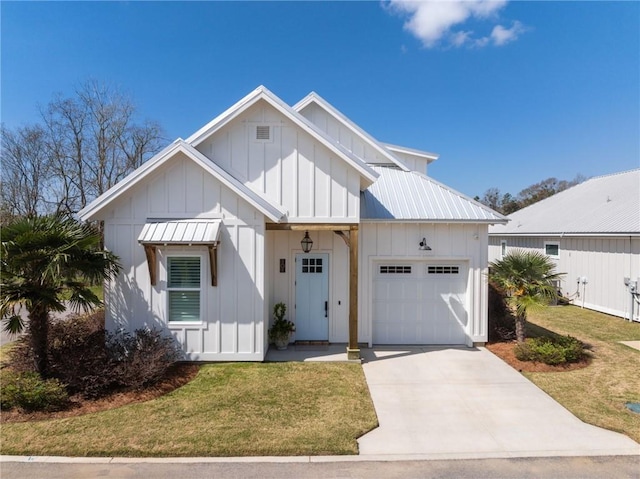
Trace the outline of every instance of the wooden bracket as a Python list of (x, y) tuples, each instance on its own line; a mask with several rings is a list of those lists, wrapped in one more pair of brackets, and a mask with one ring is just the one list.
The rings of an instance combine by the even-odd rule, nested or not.
[(216, 287), (218, 282), (217, 277), (217, 245), (208, 245), (209, 255), (210, 267), (211, 279), (211, 283), (212, 287)]
[(350, 247), (350, 240), (349, 238), (343, 231), (339, 230), (335, 230), (334, 233), (343, 239), (343, 240), (349, 249)]
[[(151, 285), (155, 286), (157, 283), (157, 245), (149, 244), (143, 244), (148, 266)], [(208, 245), (210, 267), (211, 279), (211, 286), (216, 287), (218, 283), (217, 267), (218, 263), (217, 258), (217, 244), (212, 245)]]
[(157, 249), (155, 245), (147, 244), (143, 244), (146, 256), (148, 267), (150, 279), (150, 283), (155, 286), (157, 282)]

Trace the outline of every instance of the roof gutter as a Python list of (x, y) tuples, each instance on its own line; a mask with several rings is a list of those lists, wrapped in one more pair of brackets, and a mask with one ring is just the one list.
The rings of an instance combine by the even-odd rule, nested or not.
[(488, 236), (503, 237), (505, 236), (510, 237), (551, 237), (553, 236), (561, 238), (566, 237), (640, 237), (640, 232), (631, 232), (589, 233), (590, 232), (582, 233), (551, 232), (545, 233), (514, 233), (490, 232)]

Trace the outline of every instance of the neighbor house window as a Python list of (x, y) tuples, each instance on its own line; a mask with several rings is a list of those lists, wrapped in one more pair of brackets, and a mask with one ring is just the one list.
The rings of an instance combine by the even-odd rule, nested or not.
[(559, 257), (559, 243), (554, 242), (552, 243), (545, 243), (545, 254), (551, 257), (555, 258)]
[(201, 258), (198, 256), (171, 256), (167, 258), (167, 281), (168, 303), (168, 317), (170, 322), (188, 322), (201, 321), (200, 311), (201, 297)]
[(507, 254), (507, 241), (505, 240), (501, 240), (500, 245), (501, 258), (504, 258)]

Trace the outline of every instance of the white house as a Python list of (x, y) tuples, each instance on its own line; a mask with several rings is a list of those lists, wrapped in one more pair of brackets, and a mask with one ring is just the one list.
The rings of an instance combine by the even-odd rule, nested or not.
[(512, 214), (508, 225), (497, 225), (490, 227), (489, 260), (502, 258), (512, 247), (540, 251), (557, 261), (556, 271), (565, 273), (559, 285), (563, 294), (577, 305), (628, 319), (640, 320), (640, 296), (636, 293), (640, 283), (640, 169), (593, 178)]
[[(160, 327), (173, 333), (189, 360), (263, 360), (268, 346), (268, 329), (273, 305), (281, 301), (289, 307), (287, 317), (296, 324), (295, 341), (313, 340), (346, 343), (349, 357), (359, 357), (360, 344), (450, 344), (471, 345), (487, 341), (487, 271), (488, 225), (507, 222), (504, 217), (426, 176), (427, 165), (438, 157), (434, 154), (378, 142), (313, 92), (292, 108), (264, 87), (258, 88), (185, 140), (178, 139), (80, 212), (82, 220), (104, 220), (106, 247), (119, 256), (124, 269), (118, 279), (105, 287), (107, 328)], [(313, 243), (309, 253), (303, 252), (301, 241), (306, 235)]]

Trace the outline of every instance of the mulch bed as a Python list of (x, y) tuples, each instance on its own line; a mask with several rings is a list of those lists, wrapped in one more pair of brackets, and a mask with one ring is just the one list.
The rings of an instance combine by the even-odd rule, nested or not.
[(115, 392), (107, 396), (98, 399), (90, 400), (77, 396), (71, 397), (71, 407), (67, 410), (55, 412), (41, 412), (25, 413), (14, 410), (1, 412), (0, 422), (21, 422), (45, 420), (73, 417), (120, 407), (128, 404), (144, 402), (164, 395), (186, 384), (195, 378), (199, 370), (199, 365), (188, 363), (179, 363), (169, 369), (165, 378), (158, 383), (146, 389), (138, 391), (127, 391)]
[(524, 361), (518, 360), (515, 356), (514, 350), (515, 342), (497, 342), (486, 344), (486, 348), (511, 366), (515, 369), (521, 372), (561, 372), (570, 371), (587, 367), (591, 362), (591, 358), (588, 354), (582, 361), (560, 365), (548, 365), (544, 363)]

